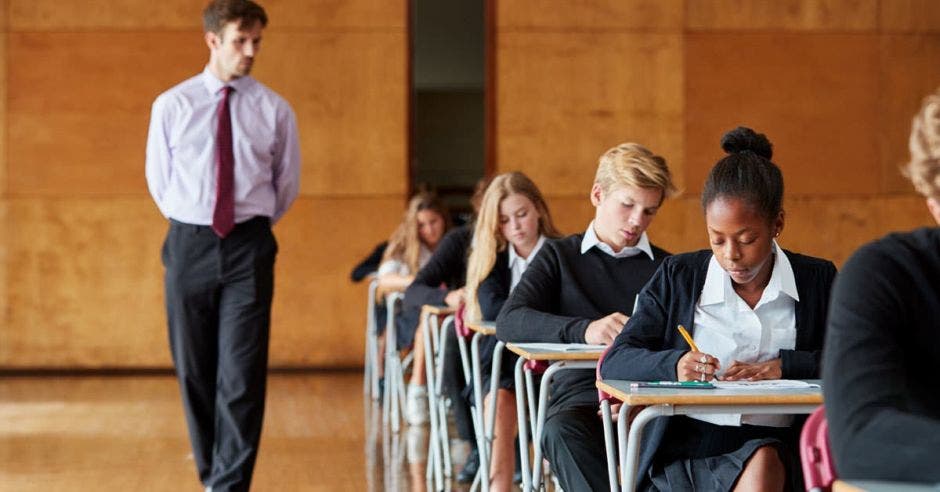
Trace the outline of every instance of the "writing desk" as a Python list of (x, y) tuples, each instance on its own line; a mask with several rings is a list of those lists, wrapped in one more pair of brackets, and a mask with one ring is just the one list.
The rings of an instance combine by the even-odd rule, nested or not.
[[(618, 380), (604, 380), (596, 382), (598, 389), (623, 402), (618, 415), (617, 429), (618, 435), (622, 490), (631, 491), (635, 488), (640, 446), (644, 427), (655, 418), (665, 416), (697, 414), (809, 414), (823, 403), (821, 387), (793, 389), (749, 389), (745, 390), (717, 389), (631, 388), (632, 381)], [(613, 462), (611, 437), (606, 430), (610, 428), (610, 410), (603, 412), (609, 469)], [(629, 408), (638, 406), (644, 407), (630, 423), (628, 417)], [(611, 489), (616, 490), (615, 475), (611, 481)]]
[[(523, 491), (538, 490), (540, 486), (542, 455), (540, 441), (545, 418), (550, 383), (555, 373), (562, 370), (579, 369), (595, 369), (604, 349), (570, 350), (580, 344), (548, 343), (507, 343), (506, 348), (519, 355), (514, 371), (518, 424), (518, 430)], [(532, 370), (527, 365), (527, 361), (546, 361), (551, 363), (542, 376), (537, 408), (534, 403)], [(534, 457), (530, 472), (528, 461), (528, 439), (526, 409), (527, 402), (533, 431)]]
[(428, 481), (434, 480), (436, 490), (443, 490), (444, 477), (451, 477), (451, 460), (447, 428), (446, 407), (443, 396), (443, 372), (446, 338), (457, 309), (449, 306), (423, 305), (421, 310), (420, 321), (422, 332), (430, 426), (429, 446), (426, 473)]
[(489, 321), (467, 323), (467, 327), (474, 332), (471, 341), (471, 354), (470, 359), (474, 405), (476, 410), (473, 414), (477, 440), (477, 448), (480, 455), (480, 463), (481, 489), (485, 492), (489, 491), (489, 480), (484, 478), (489, 477), (491, 457), (491, 446), (495, 424), (496, 397), (500, 372), (502, 351), (504, 346), (503, 342), (498, 341), (493, 353), (490, 386), (489, 392), (493, 394), (489, 413), (484, 412), (482, 384), (481, 364), (479, 350), (479, 344), (484, 336), (494, 336), (496, 332), (495, 322)]

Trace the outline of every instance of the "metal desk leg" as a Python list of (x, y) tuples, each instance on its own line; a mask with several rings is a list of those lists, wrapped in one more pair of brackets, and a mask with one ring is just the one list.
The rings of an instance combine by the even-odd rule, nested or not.
[[(639, 451), (643, 432), (646, 425), (655, 418), (659, 417), (673, 415), (672, 411), (673, 407), (669, 405), (653, 405), (645, 408), (637, 415), (629, 426), (629, 435), (627, 439), (627, 443), (625, 456), (622, 460), (622, 472), (624, 476), (622, 486), (624, 490), (632, 491), (635, 489), (638, 469), (639, 455)], [(621, 408), (621, 423), (625, 420), (623, 408)]]
[(484, 492), (489, 492), (489, 475), (490, 455), (485, 433), (482, 388), (481, 366), (479, 351), (479, 344), (482, 336), (479, 332), (475, 332), (471, 340), (471, 362), (473, 373), (473, 385), (474, 405), (477, 410), (475, 414), (474, 426), (476, 431), (480, 464), (479, 472), (481, 479), (481, 487)]
[(618, 488), (618, 483), (616, 469), (616, 464), (617, 454), (615, 449), (613, 431), (612, 426), (611, 407), (609, 399), (603, 399), (600, 404), (602, 412), (602, 419), (604, 434), (605, 445), (608, 474), (608, 478), (611, 492), (617, 492)]
[(489, 393), (491, 397), (490, 409), (489, 413), (486, 417), (487, 420), (485, 429), (486, 435), (486, 440), (492, 455), (492, 447), (494, 439), (497, 402), (499, 386), (499, 380), (501, 373), (501, 362), (503, 350), (505, 344), (499, 340), (494, 349), (492, 357), (491, 375)]
[(517, 415), (519, 429), (518, 433), (520, 450), (521, 471), (522, 477), (522, 491), (527, 492), (532, 491), (529, 461), (528, 427), (526, 416), (526, 387), (523, 377), (523, 371), (526, 361), (524, 358), (520, 357), (517, 361), (514, 369)]
[(435, 490), (441, 490), (443, 484), (442, 459), (438, 435), (439, 427), (437, 405), (435, 370), (432, 333), (436, 326), (432, 326), (432, 319), (437, 317), (430, 315), (425, 315), (421, 320), (423, 335), (427, 395), (428, 399), (430, 427), (429, 444), (429, 453), (425, 478), (429, 481), (433, 478)]

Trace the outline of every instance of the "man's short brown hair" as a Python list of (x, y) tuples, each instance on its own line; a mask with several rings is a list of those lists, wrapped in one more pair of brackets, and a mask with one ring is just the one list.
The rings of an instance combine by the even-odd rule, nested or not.
[(203, 11), (204, 32), (210, 32), (221, 33), (225, 25), (233, 21), (240, 21), (239, 29), (247, 29), (259, 22), (262, 27), (266, 27), (268, 19), (264, 10), (261, 6), (250, 0), (212, 0)]

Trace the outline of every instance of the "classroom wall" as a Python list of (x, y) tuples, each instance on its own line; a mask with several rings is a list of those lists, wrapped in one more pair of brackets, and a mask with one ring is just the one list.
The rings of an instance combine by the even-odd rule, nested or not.
[[(202, 0), (119, 1), (1, 0), (0, 71), (0, 250), (0, 368), (169, 367), (159, 252), (167, 225), (148, 195), (143, 170), (150, 104), (160, 92), (201, 71), (208, 58), (201, 27)], [(274, 230), (279, 242), (271, 343), (272, 366), (353, 366), (361, 363), (365, 289), (348, 281), (350, 267), (391, 232), (403, 206), (406, 190), (406, 3), (402, 0), (263, 0), (270, 19), (253, 74), (292, 103), (300, 130), (303, 162), (300, 198)]]
[(567, 0), (497, 0), (496, 76), (497, 93), (496, 164), (499, 171), (521, 169), (532, 176), (548, 196), (553, 213), (566, 232), (582, 232), (594, 213), (587, 197), (600, 153), (622, 141), (637, 141), (666, 157), (685, 195), (666, 203), (650, 229), (652, 241), (674, 252), (708, 247), (698, 196), (710, 167), (723, 155), (719, 143), (722, 133), (738, 125), (747, 125), (767, 134), (775, 145), (775, 160), (785, 174), (787, 223), (779, 241), (785, 247), (842, 263), (857, 246), (892, 230), (911, 228), (932, 223), (921, 198), (915, 195), (896, 169), (906, 159), (909, 122), (922, 97), (940, 85), (940, 3), (924, 0), (608, 0), (573, 3)]
[[(697, 194), (708, 168), (721, 156), (717, 141), (723, 131), (743, 122), (767, 133), (776, 144), (776, 159), (786, 174), (788, 223), (780, 241), (786, 247), (842, 262), (858, 244), (894, 230), (930, 223), (922, 202), (895, 170), (905, 158), (908, 123), (922, 96), (940, 85), (940, 5), (930, 0), (490, 0), (495, 11), (494, 138), (497, 170), (524, 169), (542, 186), (564, 231), (582, 231), (592, 214), (587, 195), (599, 153), (618, 142), (635, 139), (667, 157), (686, 195), (666, 204), (650, 231), (653, 241), (676, 252), (706, 246)], [(156, 94), (201, 70), (207, 56), (198, 19), (202, 1), (0, 0), (0, 359), (0, 368), (169, 367), (158, 252), (167, 226), (147, 193), (143, 170), (149, 107)], [(304, 161), (301, 197), (275, 231), (280, 242), (270, 360), (273, 366), (354, 366), (361, 363), (365, 288), (346, 279), (351, 266), (391, 232), (403, 206), (407, 187), (407, 9), (405, 0), (265, 0), (271, 20), (254, 75), (289, 99), (297, 113)]]

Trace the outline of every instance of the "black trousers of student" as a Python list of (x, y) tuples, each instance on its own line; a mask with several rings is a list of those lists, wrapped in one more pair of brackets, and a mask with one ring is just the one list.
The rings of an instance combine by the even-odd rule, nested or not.
[(238, 225), (222, 240), (207, 226), (200, 226), (171, 221), (162, 253), (165, 270), (165, 293), (171, 351), (180, 387), (194, 457), (200, 480), (215, 491), (248, 491), (260, 440), (264, 412), (271, 303), (273, 295), (273, 271), (277, 248), (268, 217), (256, 217)]
[(562, 488), (566, 491), (596, 491), (611, 490), (607, 475), (606, 452), (604, 445), (603, 425), (598, 413), (599, 407), (596, 401), (592, 404), (587, 404), (571, 402), (550, 408), (544, 426), (541, 444), (545, 458), (550, 462), (552, 471), (557, 477)]

